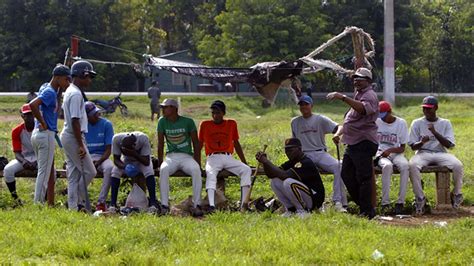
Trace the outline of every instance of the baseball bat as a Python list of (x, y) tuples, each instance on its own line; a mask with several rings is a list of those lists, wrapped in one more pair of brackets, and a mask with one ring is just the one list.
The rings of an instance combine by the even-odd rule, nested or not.
[[(256, 167), (253, 175), (252, 175), (250, 188), (249, 191), (244, 200), (242, 206), (247, 206), (250, 201), (251, 193), (252, 193), (252, 189), (256, 179), (259, 169), (261, 165), (261, 164), (259, 161)], [(263, 148), (263, 152), (265, 152), (268, 146), (268, 145), (265, 144)]]
[(85, 207), (88, 212), (91, 212), (91, 206), (88, 192), (87, 187), (86, 181), (85, 179), (84, 172), (83, 159), (81, 159), (81, 178), (83, 182), (83, 187), (85, 194)]

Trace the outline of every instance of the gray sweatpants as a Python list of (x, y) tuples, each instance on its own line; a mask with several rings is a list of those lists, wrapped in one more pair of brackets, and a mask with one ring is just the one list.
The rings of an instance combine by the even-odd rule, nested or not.
[[(63, 131), (60, 136), (66, 156), (66, 168), (68, 183), (68, 208), (71, 210), (78, 210), (78, 204), (84, 205), (86, 193), (87, 193), (87, 187), (95, 176), (96, 176), (97, 172), (87, 148), (85, 157), (81, 160), (78, 152), (79, 150), (79, 146), (74, 136), (74, 135), (67, 133)], [(86, 143), (83, 135), (81, 140)], [(85, 179), (86, 187), (84, 184), (83, 177)]]
[(277, 178), (273, 178), (271, 181), (271, 187), (274, 192), (278, 198), (280, 200), (287, 210), (293, 207), (297, 210), (311, 210), (313, 206), (313, 202), (309, 188), (306, 185), (299, 181), (291, 178), (288, 178), (284, 180)]
[[(110, 189), (111, 183), (111, 179), (110, 181), (112, 170), (114, 166), (113, 162), (109, 159), (107, 159), (100, 164), (97, 170), (101, 171), (103, 174), (103, 179), (101, 188), (100, 193), (98, 199), (98, 203), (105, 203)], [(91, 157), (93, 161), (98, 160), (103, 156), (99, 154), (91, 154)]]
[(37, 158), (37, 162), (38, 168), (36, 182), (35, 186), (34, 203), (44, 203), (49, 179), (52, 170), (54, 158), (55, 146), (55, 132), (49, 130), (39, 131), (38, 129), (34, 129), (31, 138), (32, 145)]
[(3, 172), (5, 180), (6, 183), (10, 183), (14, 181), (15, 181), (15, 175), (16, 173), (24, 170), (23, 164), (18, 161), (19, 160), (13, 159), (15, 160), (10, 161), (4, 168)]
[(334, 177), (333, 186), (333, 196), (332, 198), (333, 202), (341, 202), (343, 206), (347, 206), (347, 197), (344, 183), (341, 177), (341, 163), (325, 151), (312, 151), (304, 153), (309, 158), (320, 168), (328, 172), (333, 173)]

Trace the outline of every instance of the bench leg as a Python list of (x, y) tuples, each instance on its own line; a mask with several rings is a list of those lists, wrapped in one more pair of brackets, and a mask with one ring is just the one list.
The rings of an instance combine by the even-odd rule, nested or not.
[(451, 208), (450, 191), (450, 173), (442, 172), (437, 172), (436, 175), (436, 209), (440, 209)]
[(225, 179), (222, 177), (217, 177), (217, 190), (220, 190), (225, 196)]

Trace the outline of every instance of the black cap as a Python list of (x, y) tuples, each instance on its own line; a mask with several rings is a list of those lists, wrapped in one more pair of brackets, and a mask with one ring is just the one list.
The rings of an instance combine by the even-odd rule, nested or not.
[(299, 139), (297, 138), (289, 138), (285, 140), (285, 148), (290, 147), (301, 147), (302, 145)]
[(220, 100), (217, 100), (213, 102), (210, 107), (212, 109), (217, 109), (221, 111), (225, 114), (226, 112), (226, 106), (224, 102)]
[(69, 67), (66, 66), (61, 64), (58, 64), (53, 70), (52, 74), (54, 75), (52, 76), (71, 76), (71, 73)]

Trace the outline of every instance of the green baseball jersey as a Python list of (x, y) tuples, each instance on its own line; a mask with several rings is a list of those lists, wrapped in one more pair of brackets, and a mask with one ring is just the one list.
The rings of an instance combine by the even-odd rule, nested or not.
[(182, 153), (193, 154), (192, 147), (191, 132), (197, 132), (196, 126), (193, 120), (189, 118), (181, 116), (178, 116), (177, 120), (173, 122), (169, 120), (164, 117), (161, 117), (158, 122), (157, 131), (164, 134), (166, 141), (166, 153)]

